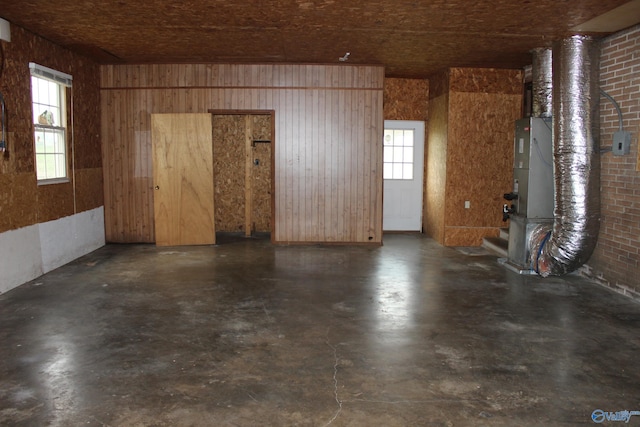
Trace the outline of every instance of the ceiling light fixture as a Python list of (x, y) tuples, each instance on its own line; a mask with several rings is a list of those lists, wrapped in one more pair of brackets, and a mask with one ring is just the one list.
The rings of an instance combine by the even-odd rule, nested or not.
[(338, 57), (339, 61), (344, 62), (345, 62), (349, 59), (350, 53), (351, 52), (346, 52), (344, 56), (342, 57)]

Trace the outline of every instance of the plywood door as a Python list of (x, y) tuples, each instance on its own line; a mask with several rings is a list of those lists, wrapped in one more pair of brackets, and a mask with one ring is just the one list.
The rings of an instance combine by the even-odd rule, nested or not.
[(154, 210), (156, 244), (161, 246), (215, 244), (213, 166), (212, 120), (210, 114), (152, 114), (151, 121), (153, 160)]

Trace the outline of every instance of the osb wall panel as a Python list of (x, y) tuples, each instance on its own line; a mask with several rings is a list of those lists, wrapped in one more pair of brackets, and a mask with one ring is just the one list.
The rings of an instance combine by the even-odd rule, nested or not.
[(232, 232), (243, 231), (245, 227), (245, 115), (213, 115), (213, 153), (215, 224), (215, 231)]
[[(75, 174), (76, 190), (76, 208), (78, 212), (80, 212), (94, 209), (103, 205), (103, 194), (102, 190), (103, 186), (103, 178), (102, 167), (97, 168), (86, 168), (77, 170)], [(99, 188), (100, 197), (96, 197), (96, 192)]]
[[(255, 232), (267, 232), (271, 231), (271, 180), (271, 143), (256, 143), (252, 150), (252, 157), (254, 161), (252, 168), (252, 219)], [(266, 141), (272, 139), (271, 115), (255, 115), (252, 117), (253, 123), (253, 139)], [(257, 159), (258, 164), (254, 164)]]
[[(205, 112), (210, 109), (253, 110), (275, 110), (275, 138), (271, 148), (274, 154), (274, 242), (350, 242), (381, 243), (382, 207), (381, 144), (383, 119), (382, 102), (383, 68), (327, 66), (322, 73), (317, 66), (226, 66), (221, 65), (211, 66), (216, 73), (216, 87), (202, 87), (202, 77), (180, 78), (177, 82), (184, 85), (199, 83), (192, 87), (159, 88), (167, 82), (159, 76), (175, 73), (189, 77), (194, 69), (207, 71), (207, 65), (181, 66), (167, 66), (172, 70), (155, 74), (156, 66), (102, 66), (102, 80), (105, 85), (102, 91), (102, 130), (105, 183), (105, 210), (107, 239), (111, 241), (154, 241), (153, 228), (151, 181), (148, 172), (151, 168), (149, 152), (148, 117), (151, 113)], [(115, 89), (112, 84), (134, 85), (143, 80), (149, 88)], [(140, 188), (129, 184), (138, 176), (144, 182)]]
[[(449, 131), (447, 165), (447, 176), (446, 225), (451, 226), (482, 227), (503, 227), (502, 216), (503, 195), (512, 189), (514, 124), (520, 115), (521, 96), (484, 93), (462, 93), (452, 92), (449, 96)], [(471, 201), (471, 209), (463, 208), (465, 200)]]
[[(45, 45), (44, 41), (12, 24), (11, 29), (12, 42), (8, 43), (1, 40), (4, 52), (4, 64), (0, 78), (0, 90), (5, 98), (7, 119), (7, 128), (12, 137), (9, 142), (9, 153), (1, 159), (5, 167), (17, 173), (35, 173), (35, 163), (32, 132), (31, 97), (30, 73), (28, 67), (28, 62), (39, 62), (32, 57), (32, 52), (40, 56)], [(43, 64), (53, 68), (53, 64)]]
[[(502, 216), (503, 194), (512, 191), (514, 123), (520, 116), (521, 95), (508, 95), (488, 93), (450, 93), (447, 168), (446, 208), (446, 226), (483, 227), (503, 227)], [(464, 209), (464, 201), (470, 201), (470, 209)]]
[[(430, 79), (430, 109), (427, 177), (427, 211), (426, 215), (427, 233), (443, 244), (449, 246), (475, 246), (481, 243), (482, 237), (497, 235), (499, 228), (504, 225), (501, 220), (502, 194), (511, 190), (512, 182), (514, 123), (521, 115), (522, 91), (522, 72), (517, 70), (469, 69), (451, 69)], [(464, 209), (464, 201), (470, 201), (470, 209)], [(434, 93), (445, 93), (439, 97)]]
[(13, 152), (15, 145), (14, 141), (15, 133), (10, 131), (5, 131), (5, 143), (7, 148), (5, 152), (0, 153), (0, 175), (5, 175), (14, 174), (18, 173), (18, 168), (19, 166), (17, 161), (13, 161), (13, 158), (15, 158), (15, 154)]
[(28, 226), (37, 223), (37, 211), (33, 207), (37, 205), (36, 178), (34, 173), (0, 173), (0, 232)]
[(425, 233), (440, 243), (444, 245), (445, 228), (445, 206), (447, 162), (448, 114), (448, 95), (446, 93), (436, 98), (431, 98), (429, 106), (429, 120), (427, 150), (427, 169), (425, 191), (426, 208), (424, 212), (425, 218)]
[[(74, 122), (73, 126), (75, 151), (74, 158), (76, 170), (102, 168), (100, 133), (100, 115), (99, 66), (82, 59), (73, 71), (73, 110)], [(103, 206), (103, 195), (102, 188), (98, 187), (90, 194), (94, 207)]]
[(408, 79), (386, 78), (384, 82), (384, 120), (403, 120), (428, 121), (428, 116), (429, 84), (428, 80), (420, 79)]
[[(246, 164), (245, 155), (246, 151), (245, 136), (245, 115), (221, 115), (215, 114), (213, 121), (214, 160), (215, 204), (215, 219), (217, 231), (235, 232), (245, 231), (246, 222), (245, 197), (246, 178), (245, 173)], [(262, 232), (270, 232), (271, 204), (271, 145), (267, 143), (257, 143), (251, 149), (252, 161), (258, 160), (258, 164), (253, 163), (250, 168), (251, 180), (251, 222), (253, 231)], [(252, 140), (271, 140), (271, 115), (252, 115)]]
[(73, 187), (69, 184), (63, 185), (43, 185), (38, 187), (38, 222), (44, 222), (54, 220), (63, 217), (72, 215), (74, 212), (74, 200)]
[[(12, 42), (1, 42), (4, 52), (4, 65), (0, 79), (0, 90), (3, 94), (7, 107), (7, 129), (9, 133), (8, 147), (9, 152), (0, 158), (0, 171), (3, 180), (21, 185), (21, 194), (17, 194), (15, 188), (1, 187), (0, 192), (0, 211), (3, 218), (0, 223), (0, 232), (54, 219), (74, 213), (74, 195), (72, 182), (38, 187), (36, 183), (32, 123), (30, 73), (27, 63), (34, 62), (73, 75), (73, 107), (74, 127), (71, 133), (71, 103), (68, 104), (68, 130), (69, 164), (75, 159), (76, 172), (85, 168), (101, 168), (99, 124), (99, 66), (90, 60), (51, 43), (13, 24), (11, 30)], [(103, 198), (102, 187), (87, 191), (87, 197), (91, 199), (88, 205), (101, 206)], [(26, 214), (23, 202), (17, 202), (18, 199), (29, 203), (32, 214)], [(21, 174), (33, 175), (33, 179), (26, 180)], [(69, 101), (72, 91), (67, 91)]]
[(453, 92), (465, 92), (488, 93), (521, 95), (523, 90), (523, 71), (517, 70), (488, 69), (468, 68), (451, 68), (449, 72), (449, 90)]

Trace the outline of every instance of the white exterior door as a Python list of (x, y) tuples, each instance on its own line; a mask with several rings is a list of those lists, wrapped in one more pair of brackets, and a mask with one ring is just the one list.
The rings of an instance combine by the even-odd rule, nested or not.
[(424, 121), (385, 121), (383, 143), (384, 150), (383, 159), (384, 195), (383, 210), (383, 231), (421, 231), (422, 225), (423, 168), (424, 156)]

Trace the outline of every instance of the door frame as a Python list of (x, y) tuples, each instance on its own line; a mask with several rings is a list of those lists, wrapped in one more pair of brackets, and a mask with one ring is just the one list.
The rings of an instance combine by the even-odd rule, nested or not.
[(245, 110), (241, 109), (209, 109), (207, 112), (213, 115), (266, 115), (270, 116), (271, 126), (271, 134), (270, 138), (271, 144), (271, 178), (271, 196), (270, 200), (271, 210), (271, 224), (270, 237), (271, 243), (275, 243), (276, 232), (275, 227), (276, 210), (275, 205), (275, 193), (276, 189), (275, 184), (275, 152), (276, 148), (275, 139), (275, 110), (270, 109), (260, 110), (253, 110), (249, 109)]
[[(384, 120), (383, 127), (383, 131), (388, 128), (397, 128), (393, 126), (396, 125), (401, 129), (414, 129), (417, 135), (418, 133), (422, 141), (422, 148), (419, 159), (421, 165), (420, 172), (421, 176), (420, 207), (420, 229), (415, 231), (422, 233), (424, 232), (425, 202), (425, 190), (426, 164), (425, 160), (426, 150), (426, 122), (419, 120)], [(383, 206), (382, 212), (383, 232), (392, 233), (395, 231), (384, 231), (384, 194), (383, 192)], [(383, 175), (383, 190), (384, 192), (384, 177)], [(415, 159), (419, 156), (414, 156), (414, 165), (415, 163)], [(381, 161), (384, 162), (384, 156)], [(384, 144), (382, 140), (380, 144)]]

